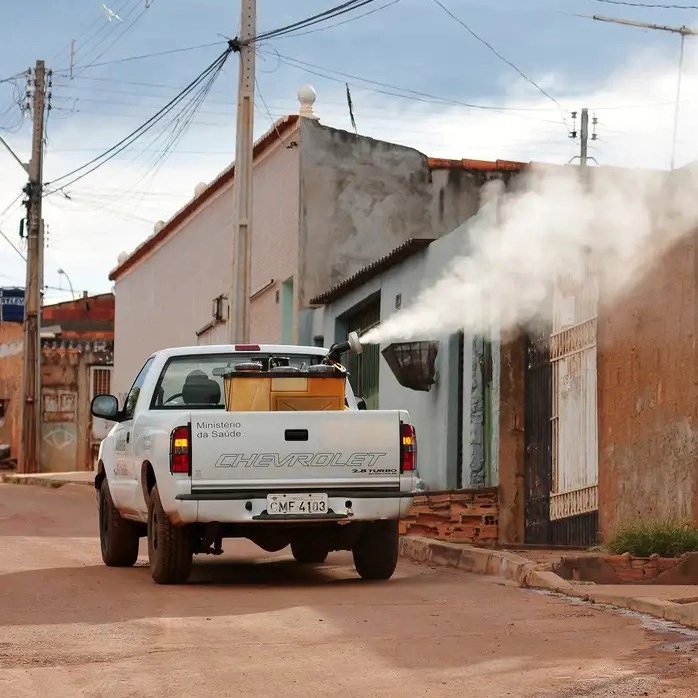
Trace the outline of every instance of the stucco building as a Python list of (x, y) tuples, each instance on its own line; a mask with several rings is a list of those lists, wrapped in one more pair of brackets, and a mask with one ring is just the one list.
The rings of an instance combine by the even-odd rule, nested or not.
[[(94, 420), (90, 413), (90, 403), (95, 394), (110, 392), (113, 355), (114, 295), (106, 293), (42, 307), (41, 372), (41, 437), (40, 472), (91, 470), (99, 443), (111, 425), (101, 420)], [(17, 322), (0, 322), (0, 404), (2, 408), (0, 419), (0, 443), (10, 444), (12, 458), (17, 458), (20, 446), (22, 409), (21, 398), (23, 363), (23, 326)]]
[[(301, 110), (305, 116), (291, 115), (279, 120), (254, 145), (250, 309), (251, 339), (256, 342), (311, 344), (324, 341), (313, 324), (311, 299), (359, 271), (362, 267), (412, 239), (437, 239), (471, 216), (478, 206), (480, 174), (475, 166), (454, 168), (452, 161), (433, 160), (413, 149), (357, 135), (320, 124), (306, 103)], [(122, 397), (149, 354), (163, 347), (225, 342), (229, 336), (229, 299), (232, 282), (232, 251), (235, 169), (233, 164), (209, 184), (196, 186), (194, 198), (168, 220), (156, 223), (154, 234), (129, 254), (123, 253), (109, 278), (115, 283), (116, 308), (114, 390)]]

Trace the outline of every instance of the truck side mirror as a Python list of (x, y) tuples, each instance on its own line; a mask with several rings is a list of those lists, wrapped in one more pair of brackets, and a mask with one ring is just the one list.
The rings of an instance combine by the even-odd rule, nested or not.
[(367, 406), (364, 398), (359, 396), (356, 396), (356, 401), (358, 410), (367, 410)]

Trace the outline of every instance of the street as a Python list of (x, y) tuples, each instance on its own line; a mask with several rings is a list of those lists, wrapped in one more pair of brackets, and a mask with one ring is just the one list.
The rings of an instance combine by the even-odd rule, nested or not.
[(272, 556), (245, 542), (225, 541), (223, 558), (197, 560), (191, 584), (179, 587), (156, 586), (149, 577), (144, 540), (136, 569), (108, 569), (101, 564), (93, 489), (71, 485), (58, 489), (0, 484), (0, 694), (3, 698), (46, 697), (265, 696), (451, 696), (459, 694), (480, 698), (661, 696), (665, 698), (694, 698), (698, 663), (698, 633), (670, 633), (657, 621), (650, 621), (517, 588), (495, 579), (403, 562), (391, 582), (372, 584), (359, 581), (348, 554), (332, 554), (325, 565), (310, 569), (296, 564), (286, 550)]

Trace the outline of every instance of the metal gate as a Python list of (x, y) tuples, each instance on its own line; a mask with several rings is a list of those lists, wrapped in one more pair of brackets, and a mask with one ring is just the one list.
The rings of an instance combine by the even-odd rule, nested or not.
[(553, 307), (553, 329), (550, 346), (553, 372), (552, 429), (553, 478), (550, 504), (551, 542), (557, 544), (587, 546), (594, 545), (597, 540), (598, 518), (598, 443), (597, 420), (597, 347), (598, 279), (591, 269), (587, 268), (585, 277), (581, 282), (571, 278), (561, 278), (556, 285)]
[(552, 487), (552, 370), (549, 351), (550, 339), (550, 326), (527, 336), (526, 347), (524, 384), (525, 398), (524, 438), (525, 450), (524, 488), (525, 543), (545, 545), (550, 543), (550, 495)]
[[(380, 348), (377, 344), (364, 346), (361, 354), (357, 355), (350, 352), (343, 359), (348, 369), (350, 383), (355, 394), (364, 398), (368, 409), (378, 409), (379, 387)], [(380, 295), (346, 319), (347, 334), (353, 331), (363, 333), (379, 325), (380, 321)]]

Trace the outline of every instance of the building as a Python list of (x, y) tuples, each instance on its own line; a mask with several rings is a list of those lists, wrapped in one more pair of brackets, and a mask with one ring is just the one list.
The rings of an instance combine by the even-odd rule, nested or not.
[[(110, 392), (113, 360), (114, 295), (107, 293), (42, 307), (41, 374), (41, 440), (40, 471), (45, 472), (91, 470), (99, 443), (111, 425), (100, 420), (93, 420), (90, 413), (90, 401), (95, 394)], [(12, 457), (18, 456), (21, 434), (21, 394), (23, 363), (23, 328), (19, 322), (1, 322), (0, 327), (0, 404), (2, 411), (0, 418), (0, 442), (10, 444)]]
[[(311, 344), (322, 341), (314, 324), (310, 300), (411, 239), (437, 239), (468, 218), (478, 206), (480, 172), (475, 165), (463, 168), (461, 161), (432, 160), (419, 151), (323, 126), (312, 113), (312, 102), (302, 90), (301, 114), (283, 117), (254, 145), (251, 270), (251, 337), (255, 342)], [(233, 164), (208, 185), (197, 185), (194, 197), (168, 221), (156, 224), (154, 234), (129, 254), (124, 253), (109, 278), (115, 283), (116, 310), (114, 391), (122, 398), (148, 355), (162, 347), (227, 341), (229, 336), (229, 298), (232, 282), (233, 192), (235, 169)]]

